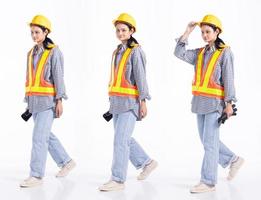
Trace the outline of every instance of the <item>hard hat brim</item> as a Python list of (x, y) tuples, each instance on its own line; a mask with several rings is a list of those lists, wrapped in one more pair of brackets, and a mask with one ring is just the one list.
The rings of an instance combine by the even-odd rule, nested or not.
[(134, 32), (136, 32), (136, 28), (132, 25), (131, 24), (124, 21), (121, 21), (116, 19), (112, 21), (113, 25), (116, 26), (118, 22), (119, 23), (125, 24), (133, 28), (134, 30)]
[(216, 27), (220, 30), (220, 34), (222, 31), (223, 30), (219, 27), (213, 24), (201, 21), (196, 23), (200, 28), (202, 25), (202, 24), (205, 25), (211, 25)]
[[(30, 26), (34, 25), (38, 26), (42, 26), (43, 25), (32, 23), (33, 22), (28, 22), (27, 25)], [(43, 27), (47, 29), (50, 34), (51, 32), (51, 30), (46, 27)]]

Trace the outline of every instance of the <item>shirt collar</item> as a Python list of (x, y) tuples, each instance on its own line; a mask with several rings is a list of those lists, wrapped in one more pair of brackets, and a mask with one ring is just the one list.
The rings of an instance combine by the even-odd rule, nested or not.
[(126, 50), (127, 49), (127, 45), (125, 44), (120, 44), (119, 46), (118, 44), (118, 49), (121, 50)]
[(33, 53), (34, 55), (42, 53), (44, 51), (44, 47), (42, 46), (39, 47), (38, 45), (35, 45)]
[(207, 45), (205, 47), (205, 51), (208, 52), (212, 53), (212, 52), (216, 51), (216, 49), (215, 45), (211, 46)]

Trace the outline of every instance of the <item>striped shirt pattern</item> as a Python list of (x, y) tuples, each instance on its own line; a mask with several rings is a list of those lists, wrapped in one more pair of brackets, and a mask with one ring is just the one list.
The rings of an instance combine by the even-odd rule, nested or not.
[[(205, 114), (217, 111), (221, 113), (225, 106), (225, 102), (231, 101), (236, 102), (234, 82), (234, 74), (233, 57), (233, 53), (229, 47), (223, 50), (224, 51), (220, 58), (219, 58), (217, 62), (217, 66), (214, 72), (214, 81), (220, 85), (224, 86), (225, 96), (224, 100), (220, 100), (220, 99), (201, 96), (193, 96), (192, 101), (192, 107), (191, 109), (193, 113), (201, 114)], [(195, 72), (198, 53), (200, 49), (187, 50), (185, 45), (189, 44), (187, 40), (183, 41), (182, 42), (180, 37), (179, 39), (176, 39), (177, 43), (175, 48), (174, 55), (180, 59), (194, 66), (194, 70)], [(214, 46), (210, 48), (210, 47), (206, 46), (205, 49), (203, 65), (203, 70), (205, 70), (208, 62), (215, 50), (216, 50)]]
[[(127, 80), (132, 84), (137, 86), (139, 93), (139, 99), (136, 99), (128, 97), (112, 96), (108, 99), (110, 99), (110, 110), (109, 108), (110, 113), (115, 114), (119, 114), (130, 110), (134, 110), (133, 111), (137, 117), (137, 120), (141, 120), (140, 113), (139, 115), (140, 100), (146, 99), (150, 100), (151, 98), (149, 94), (148, 86), (146, 78), (146, 68), (145, 70), (146, 62), (145, 54), (139, 45), (138, 47), (133, 49), (127, 62), (126, 70), (125, 74), (126, 80)], [(116, 54), (115, 64), (116, 70), (117, 68), (119, 63), (126, 49), (126, 45), (119, 45), (118, 50)]]
[[(64, 76), (64, 61), (62, 53), (59, 49), (58, 47), (54, 47), (51, 52), (49, 57), (46, 63), (46, 65), (44, 73), (44, 79), (49, 82), (55, 85), (56, 95), (55, 97), (51, 96), (25, 96), (25, 101), (28, 105), (28, 108), (31, 113), (36, 113), (44, 111), (51, 108), (54, 108), (56, 104), (56, 99), (67, 99), (67, 96), (65, 91)], [(44, 48), (42, 47), (38, 48), (38, 46), (35, 46), (33, 52), (33, 57), (34, 69), (36, 69), (36, 65), (38, 62), (44, 50)], [(28, 65), (28, 59), (27, 61), (27, 67)]]

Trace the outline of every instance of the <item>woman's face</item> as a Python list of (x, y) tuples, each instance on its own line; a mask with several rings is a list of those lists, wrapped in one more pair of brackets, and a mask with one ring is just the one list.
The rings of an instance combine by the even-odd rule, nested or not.
[(117, 23), (116, 26), (116, 35), (119, 40), (123, 43), (126, 43), (127, 41), (131, 36), (134, 32), (134, 31), (132, 28), (130, 31), (129, 27), (125, 24), (121, 23)]
[(215, 29), (217, 30), (215, 32), (214, 29), (210, 26), (206, 25), (202, 25), (201, 28), (201, 34), (204, 41), (208, 43), (213, 43), (216, 39), (219, 33), (219, 29)]
[(41, 44), (45, 39), (48, 33), (47, 29), (46, 31), (43, 31), (40, 27), (33, 25), (31, 25), (31, 36), (34, 42), (38, 43), (36, 44)]

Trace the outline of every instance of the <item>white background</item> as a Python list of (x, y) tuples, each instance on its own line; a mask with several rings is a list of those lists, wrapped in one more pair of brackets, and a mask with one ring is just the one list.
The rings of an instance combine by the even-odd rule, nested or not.
[[(107, 84), (109, 79), (111, 54), (119, 42), (115, 36), (115, 31), (112, 21), (122, 12), (129, 12), (137, 20), (137, 32), (134, 36), (142, 46), (147, 56), (147, 76), (152, 100), (147, 103), (148, 109), (148, 117), (143, 121), (136, 124), (134, 136), (142, 145), (150, 156), (156, 159), (160, 164), (154, 179), (162, 180), (195, 177), (196, 182), (199, 178), (200, 167), (203, 154), (203, 149), (200, 143), (197, 131), (195, 115), (190, 112), (191, 90), (191, 82), (193, 75), (193, 67), (186, 63), (174, 57), (175, 38), (179, 37), (184, 31), (188, 22), (201, 20), (204, 15), (210, 13), (218, 16), (223, 23), (224, 31), (220, 36), (232, 49), (235, 59), (235, 82), (238, 101), (238, 115), (222, 125), (220, 137), (235, 153), (244, 157), (247, 161), (242, 174), (250, 180), (254, 177), (261, 179), (260, 169), (261, 165), (261, 138), (260, 117), (261, 109), (259, 102), (261, 97), (260, 86), (260, 22), (261, 16), (260, 12), (261, 4), (259, 0), (185, 0), (181, 1), (173, 0), (57, 0), (38, 0), (18, 1), (18, 0), (1, 1), (0, 14), (1, 23), (0, 52), (0, 83), (1, 87), (0, 144), (0, 184), (4, 185), (9, 181), (10, 185), (17, 187), (20, 180), (28, 176), (33, 123), (31, 119), (27, 124), (20, 117), (26, 106), (23, 102), (26, 64), (26, 54), (33, 45), (27, 23), (37, 14), (44, 14), (52, 21), (53, 31), (49, 36), (62, 50), (65, 60), (65, 82), (69, 100), (64, 102), (64, 113), (61, 119), (55, 120), (53, 128), (54, 133), (58, 136), (71, 156), (76, 160), (78, 166), (75, 170), (75, 174), (84, 174), (97, 175), (94, 188), (109, 178), (112, 155), (112, 145), (113, 135), (112, 122), (108, 123), (102, 118), (102, 114), (108, 109), (109, 105), (107, 93)], [(198, 26), (189, 39), (189, 48), (196, 48), (204, 45)], [(57, 168), (49, 156), (47, 164), (47, 175), (52, 176)], [(129, 176), (133, 178), (137, 173), (131, 165), (129, 171)], [(225, 171), (220, 169), (220, 177), (224, 176)]]

